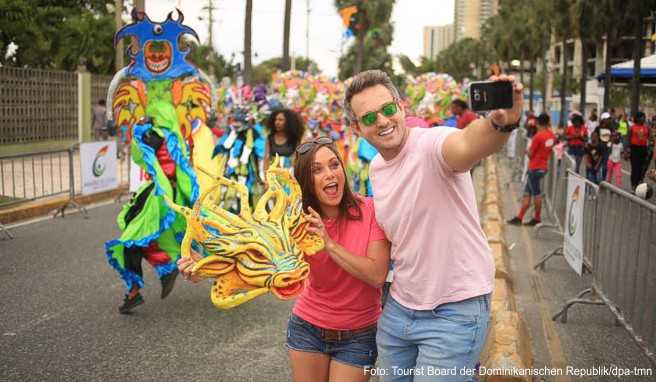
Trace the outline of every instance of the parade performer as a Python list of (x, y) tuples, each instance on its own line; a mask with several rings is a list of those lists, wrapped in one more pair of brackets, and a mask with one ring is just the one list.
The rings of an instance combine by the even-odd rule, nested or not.
[[(188, 49), (180, 47), (180, 36), (186, 33), (198, 38), (192, 29), (182, 24), (184, 16), (178, 11), (177, 21), (170, 13), (165, 21), (160, 23), (153, 22), (143, 13), (133, 12), (133, 22), (117, 32), (114, 41), (115, 45), (123, 38), (131, 36), (132, 42), (127, 50), (131, 63), (115, 75), (108, 92), (108, 105), (112, 105), (109, 118), (117, 118), (118, 123), (129, 127), (132, 160), (141, 167), (150, 179), (143, 184), (118, 215), (117, 223), (122, 232), (119, 238), (106, 243), (106, 255), (109, 262), (121, 277), (127, 289), (123, 304), (118, 309), (124, 315), (145, 301), (139, 292), (144, 285), (141, 261), (145, 258), (154, 268), (162, 283), (161, 298), (165, 298), (172, 290), (177, 274), (175, 263), (180, 254), (180, 244), (185, 228), (185, 221), (166, 205), (164, 197), (168, 197), (180, 205), (191, 206), (196, 200), (201, 190), (200, 183), (208, 187), (218, 171), (218, 163), (211, 158), (214, 143), (211, 132), (206, 125), (208, 110), (211, 104), (211, 86), (205, 75), (185, 60)], [(203, 175), (198, 177), (191, 164), (203, 169)]]
[[(226, 165), (223, 172), (224, 176), (246, 186), (253, 202), (258, 196), (262, 194), (264, 177), (263, 161), (265, 152), (265, 135), (264, 128), (260, 122), (256, 120), (254, 114), (246, 106), (234, 106), (230, 111), (227, 117), (228, 122), (224, 133), (215, 146), (213, 156)], [(225, 203), (234, 212), (239, 212), (239, 205), (236, 193), (232, 191), (222, 195)]]

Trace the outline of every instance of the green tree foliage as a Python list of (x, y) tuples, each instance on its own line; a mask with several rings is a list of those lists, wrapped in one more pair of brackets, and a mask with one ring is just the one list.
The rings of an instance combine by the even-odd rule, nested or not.
[[(1, 65), (46, 69), (75, 70), (81, 61), (86, 62), (87, 67), (92, 73), (103, 74), (113, 74), (114, 49), (113, 38), (115, 31), (113, 14), (108, 9), (104, 1), (94, 0), (63, 0), (55, 2), (44, 0), (0, 0), (0, 61)], [(6, 57), (7, 48), (12, 43), (19, 47), (13, 56)]]
[(235, 68), (232, 59), (230, 62), (226, 61), (224, 57), (216, 52), (213, 48), (208, 45), (201, 45), (193, 47), (188, 59), (200, 69), (212, 77), (218, 82), (224, 77), (229, 77), (234, 80), (235, 72)]
[(447, 73), (454, 77), (457, 81), (461, 81), (466, 77), (471, 79), (477, 76), (475, 72), (477, 68), (481, 68), (484, 64), (485, 60), (485, 53), (480, 41), (469, 38), (465, 38), (458, 41), (439, 53), (435, 60), (433, 71), (438, 72)]
[(366, 1), (356, 0), (335, 0), (335, 5), (338, 10), (353, 5), (358, 6), (358, 12), (354, 14), (350, 27), (355, 35), (355, 41), (339, 59), (339, 78), (343, 80), (361, 71), (371, 69), (380, 69), (392, 75), (392, 58), (387, 50), (392, 41), (393, 27), (390, 20), (395, 0), (370, 0)]
[[(252, 80), (252, 84), (265, 83), (270, 83), (272, 76), (272, 74), (279, 70), (284, 72), (283, 62), (283, 58), (279, 57), (275, 57), (265, 61), (254, 67), (253, 71)], [(296, 70), (300, 70), (316, 74), (320, 72), (318, 65), (313, 60), (302, 57), (295, 57), (295, 66)]]
[(452, 44), (446, 49), (440, 52), (434, 60), (422, 57), (419, 65), (415, 65), (407, 56), (403, 55), (399, 56), (399, 62), (406, 73), (416, 76), (428, 72), (436, 72), (447, 73), (454, 77), (458, 82), (465, 78), (474, 79), (480, 77), (481, 70), (489, 59), (489, 55), (485, 53), (480, 41), (470, 38), (465, 38)]

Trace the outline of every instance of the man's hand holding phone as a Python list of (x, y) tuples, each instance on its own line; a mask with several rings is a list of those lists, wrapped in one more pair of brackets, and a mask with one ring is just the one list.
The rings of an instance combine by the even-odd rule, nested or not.
[(470, 83), (469, 101), (471, 110), (476, 112), (485, 111), (491, 111), (488, 115), (494, 125), (501, 126), (516, 125), (519, 121), (521, 116), (523, 105), (523, 88), (522, 84), (516, 82), (514, 76), (504, 75), (491, 76), (488, 81), (476, 82)]

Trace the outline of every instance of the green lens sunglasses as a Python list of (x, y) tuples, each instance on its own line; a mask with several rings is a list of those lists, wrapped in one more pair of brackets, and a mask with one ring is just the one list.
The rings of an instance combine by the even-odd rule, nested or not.
[(379, 111), (374, 111), (369, 112), (360, 117), (360, 121), (363, 125), (368, 126), (373, 125), (377, 120), (379, 112), (385, 117), (390, 117), (396, 114), (398, 110), (398, 106), (397, 106), (396, 102), (390, 102), (383, 105)]

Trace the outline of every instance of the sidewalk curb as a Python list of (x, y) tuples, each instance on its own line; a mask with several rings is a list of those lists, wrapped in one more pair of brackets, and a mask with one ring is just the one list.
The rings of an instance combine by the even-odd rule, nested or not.
[(487, 371), (481, 376), (480, 381), (496, 382), (501, 381), (531, 381), (531, 376), (509, 375), (504, 375), (500, 373), (496, 375), (486, 375), (493, 369), (510, 373), (515, 369), (526, 369), (532, 367), (533, 359), (529, 336), (526, 324), (518, 312), (514, 296), (512, 274), (510, 270), (507, 247), (504, 238), (505, 226), (500, 206), (499, 188), (496, 164), (496, 157), (490, 157), (485, 160), (485, 193), (481, 210), (482, 227), (487, 237), (494, 258), (495, 270), (495, 290), (491, 299), (491, 312), (490, 327), (485, 347), (481, 355), (481, 364)]
[[(69, 195), (62, 195), (28, 202), (4, 209), (0, 209), (0, 224), (9, 224), (38, 217), (47, 215), (65, 205), (69, 200)], [(73, 200), (83, 206), (106, 200), (112, 200), (127, 192), (127, 185), (116, 189), (105, 192), (89, 195), (77, 195)]]

